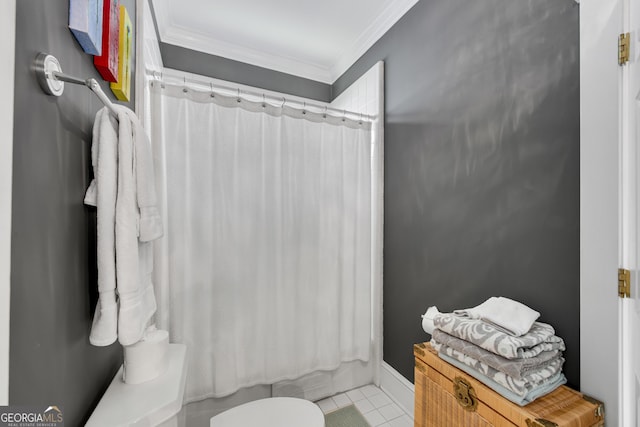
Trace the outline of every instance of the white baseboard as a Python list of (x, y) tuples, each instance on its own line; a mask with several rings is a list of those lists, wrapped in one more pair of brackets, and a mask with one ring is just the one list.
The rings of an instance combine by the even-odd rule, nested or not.
[(380, 383), (380, 388), (405, 411), (410, 418), (413, 419), (414, 413), (414, 385), (387, 363), (383, 361), (381, 366)]

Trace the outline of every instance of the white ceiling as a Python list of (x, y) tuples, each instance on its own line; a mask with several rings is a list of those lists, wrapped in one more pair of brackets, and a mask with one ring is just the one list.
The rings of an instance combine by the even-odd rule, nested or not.
[(179, 46), (331, 84), (345, 71), (419, 0), (152, 0), (162, 42)]

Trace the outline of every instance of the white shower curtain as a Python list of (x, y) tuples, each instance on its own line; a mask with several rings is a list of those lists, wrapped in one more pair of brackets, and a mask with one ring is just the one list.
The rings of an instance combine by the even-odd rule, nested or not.
[(188, 345), (189, 365), (186, 401), (228, 395), (243, 387), (297, 378), (310, 372), (335, 369), (343, 362), (369, 359), (371, 350), (371, 241), (372, 220), (371, 185), (371, 124), (288, 108), (223, 96), (156, 82), (150, 89), (151, 133), (166, 230), (164, 239), (155, 246), (155, 279), (158, 303), (157, 326), (170, 331), (171, 340)]

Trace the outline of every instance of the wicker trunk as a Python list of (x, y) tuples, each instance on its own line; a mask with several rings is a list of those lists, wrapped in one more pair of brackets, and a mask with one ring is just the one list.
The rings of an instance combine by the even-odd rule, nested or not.
[(561, 386), (553, 392), (523, 407), (509, 401), (479, 381), (441, 359), (428, 343), (414, 345), (415, 367), (415, 427), (486, 427), (490, 426), (547, 427), (579, 427), (604, 426), (604, 409), (601, 403), (565, 386)]

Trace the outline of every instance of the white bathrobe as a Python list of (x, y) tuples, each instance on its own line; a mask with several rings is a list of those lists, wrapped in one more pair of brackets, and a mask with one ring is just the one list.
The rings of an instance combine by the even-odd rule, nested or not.
[(114, 118), (105, 107), (96, 114), (92, 148), (92, 163), (95, 177), (88, 190), (84, 200), (86, 204), (97, 206), (97, 234), (98, 282), (99, 298), (91, 330), (90, 341), (93, 345), (102, 346), (111, 345), (117, 338), (122, 345), (132, 345), (140, 340), (148, 323), (157, 308), (151, 277), (153, 265), (151, 241), (162, 236), (162, 225), (156, 205), (152, 160), (149, 141), (138, 119), (132, 111), (118, 105), (118, 119)]

